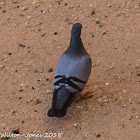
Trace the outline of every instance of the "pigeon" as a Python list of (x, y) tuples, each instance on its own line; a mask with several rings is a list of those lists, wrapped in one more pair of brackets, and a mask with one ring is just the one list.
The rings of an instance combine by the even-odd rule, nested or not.
[(52, 103), (52, 107), (49, 109), (48, 114), (49, 117), (56, 117), (60, 118), (65, 116), (67, 111), (67, 108), (79, 97), (81, 92), (84, 88), (87, 82), (91, 72), (91, 69), (92, 61), (89, 55), (85, 49), (84, 47), (80, 35), (81, 37), (81, 33), (82, 25), (79, 23), (75, 23), (77, 24), (74, 24), (71, 31), (71, 35), (70, 44), (67, 50), (63, 53), (60, 56), (57, 64), (56, 71), (54, 79), (54, 85), (53, 90), (54, 90), (53, 94)]

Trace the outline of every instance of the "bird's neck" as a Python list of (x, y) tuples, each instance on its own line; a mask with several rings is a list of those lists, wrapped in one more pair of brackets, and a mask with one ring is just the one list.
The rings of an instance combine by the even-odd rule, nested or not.
[(76, 34), (72, 34), (71, 36), (70, 43), (68, 50), (72, 52), (74, 52), (79, 51), (83, 49), (83, 44), (80, 36)]
[(72, 34), (71, 37), (70, 44), (71, 48), (73, 46), (79, 46), (81, 42), (81, 37), (80, 36), (76, 34)]

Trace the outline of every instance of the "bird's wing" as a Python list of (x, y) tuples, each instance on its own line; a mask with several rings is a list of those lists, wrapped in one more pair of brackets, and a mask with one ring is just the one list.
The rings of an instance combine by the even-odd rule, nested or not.
[(60, 88), (64, 85), (70, 92), (75, 92), (83, 90), (83, 89), (85, 86), (89, 77), (91, 70), (91, 57), (90, 59), (89, 55), (84, 55), (81, 57), (77, 57), (73, 58), (65, 55), (66, 54), (62, 54), (59, 59), (58, 62), (55, 75), (54, 84), (54, 89), (56, 90)]

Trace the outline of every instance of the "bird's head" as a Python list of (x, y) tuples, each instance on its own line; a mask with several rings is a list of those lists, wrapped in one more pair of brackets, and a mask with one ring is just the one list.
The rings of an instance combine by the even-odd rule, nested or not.
[(80, 23), (75, 23), (72, 28), (71, 33), (73, 34), (77, 34), (79, 37), (81, 34), (82, 24)]

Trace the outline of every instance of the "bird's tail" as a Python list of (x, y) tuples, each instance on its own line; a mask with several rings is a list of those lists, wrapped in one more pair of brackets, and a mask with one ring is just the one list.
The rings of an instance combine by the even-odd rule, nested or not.
[(59, 89), (54, 91), (52, 105), (53, 106), (49, 109), (48, 114), (49, 117), (56, 117), (60, 118), (65, 116), (67, 109), (70, 105), (72, 102), (72, 98), (73, 100), (74, 93), (69, 92), (66, 88), (67, 87), (63, 86)]

